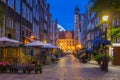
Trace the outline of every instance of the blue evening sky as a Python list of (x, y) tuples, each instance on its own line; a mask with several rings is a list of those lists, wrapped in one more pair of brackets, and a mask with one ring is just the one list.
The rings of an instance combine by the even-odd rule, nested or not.
[(84, 13), (85, 11), (85, 6), (88, 2), (88, 0), (47, 0), (47, 1), (50, 5), (50, 11), (52, 15), (52, 18), (53, 20), (57, 19), (58, 20), (58, 24), (62, 25), (66, 30), (73, 30), (74, 28), (74, 8), (76, 7), (76, 3), (80, 9), (80, 13)]

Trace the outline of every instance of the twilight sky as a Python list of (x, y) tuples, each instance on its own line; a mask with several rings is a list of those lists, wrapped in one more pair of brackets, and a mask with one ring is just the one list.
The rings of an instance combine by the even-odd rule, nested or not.
[(50, 11), (52, 14), (52, 18), (53, 20), (57, 19), (58, 20), (58, 24), (62, 25), (66, 30), (73, 30), (74, 28), (74, 8), (76, 7), (76, 3), (80, 9), (80, 13), (84, 13), (85, 11), (85, 7), (84, 9), (85, 6), (88, 2), (88, 0), (47, 0), (47, 1), (50, 5)]

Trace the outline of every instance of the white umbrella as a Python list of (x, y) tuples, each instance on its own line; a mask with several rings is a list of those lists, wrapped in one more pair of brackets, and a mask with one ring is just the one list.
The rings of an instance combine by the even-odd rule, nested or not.
[(11, 46), (14, 47), (19, 46), (20, 42), (19, 44), (19, 41), (15, 40), (5, 37), (1, 37), (0, 40), (0, 47), (7, 47)]
[(49, 44), (39, 41), (34, 41), (32, 42), (24, 45), (27, 46), (42, 46), (47, 45)]
[(7, 54), (5, 47), (18, 47), (20, 43), (18, 42), (20, 41), (15, 40), (5, 37), (1, 37), (0, 40), (0, 47), (3, 47), (4, 52), (3, 57), (4, 61), (5, 60), (6, 52)]
[(47, 45), (44, 45), (43, 48), (58, 48), (58, 47), (51, 44)]

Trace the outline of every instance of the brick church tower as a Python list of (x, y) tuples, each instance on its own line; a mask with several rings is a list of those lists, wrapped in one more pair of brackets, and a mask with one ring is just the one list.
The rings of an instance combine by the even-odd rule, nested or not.
[(80, 32), (81, 34), (80, 23), (80, 16), (79, 11), (80, 13), (78, 6), (76, 6), (74, 10), (74, 36), (75, 46), (76, 46), (81, 43), (80, 36), (81, 36)]

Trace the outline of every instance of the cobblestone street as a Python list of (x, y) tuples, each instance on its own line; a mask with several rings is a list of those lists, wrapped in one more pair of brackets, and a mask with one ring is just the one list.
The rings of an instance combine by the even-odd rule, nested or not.
[(71, 55), (68, 55), (60, 59), (58, 63), (50, 64), (52, 65), (47, 65), (43, 67), (43, 73), (41, 74), (34, 74), (34, 72), (31, 74), (11, 74), (7, 73), (3, 74), (0, 74), (0, 80), (120, 80), (120, 71), (119, 67), (109, 67), (109, 71), (108, 72), (104, 72), (100, 71), (99, 67), (97, 65), (89, 64), (91, 63), (85, 64), (83, 64), (78, 61), (75, 57)]

